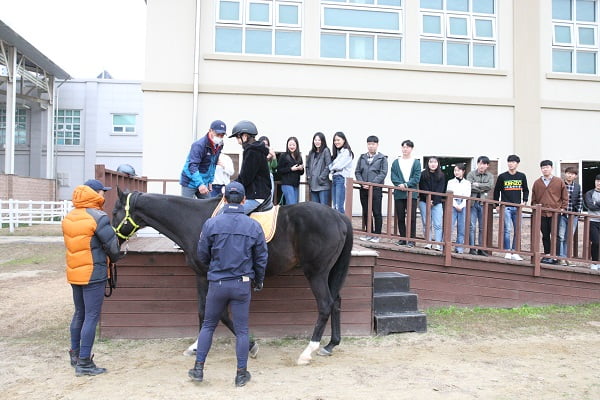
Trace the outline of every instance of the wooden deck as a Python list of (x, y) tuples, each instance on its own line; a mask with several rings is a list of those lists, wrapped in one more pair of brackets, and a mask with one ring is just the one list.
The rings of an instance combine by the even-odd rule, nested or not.
[[(146, 338), (191, 337), (197, 335), (199, 324), (197, 310), (195, 273), (185, 264), (185, 258), (182, 251), (174, 249), (171, 241), (162, 237), (147, 237), (130, 240), (127, 256), (119, 262), (118, 286), (111, 297), (105, 300), (100, 322), (100, 336), (107, 338)], [(310, 336), (317, 318), (316, 303), (306, 280), (299, 269), (295, 269), (286, 274), (267, 278), (263, 291), (253, 294), (250, 313), (250, 328), (252, 333), (261, 337)], [(342, 334), (355, 336), (371, 335), (373, 331), (372, 300), (372, 284), (376, 253), (357, 245), (353, 253), (349, 274), (342, 292)], [(221, 333), (225, 330), (220, 326), (216, 333)], [(331, 330), (328, 326), (326, 334)]]

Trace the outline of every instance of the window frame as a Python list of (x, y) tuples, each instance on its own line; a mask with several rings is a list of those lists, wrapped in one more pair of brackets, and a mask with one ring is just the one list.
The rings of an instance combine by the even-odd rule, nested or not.
[[(57, 109), (54, 117), (54, 121), (53, 132), (54, 142), (56, 146), (62, 146), (71, 148), (75, 147), (79, 147), (83, 146), (82, 123), (83, 118), (83, 114), (82, 109), (64, 108), (66, 109)], [(63, 127), (62, 129), (58, 130), (58, 125), (61, 124), (58, 119), (62, 117), (63, 118), (79, 118), (79, 129), (77, 130), (72, 129), (68, 130)], [(58, 132), (63, 132), (63, 138), (62, 136), (63, 143), (59, 143), (59, 137)], [(75, 144), (73, 143), (69, 144), (65, 143), (68, 139), (72, 141), (78, 140), (79, 143)], [(73, 112), (77, 112), (77, 115), (67, 115), (67, 111)], [(75, 138), (75, 133), (79, 134), (79, 138)], [(71, 122), (71, 126), (78, 125), (73, 122)], [(67, 122), (63, 121), (62, 124), (67, 126)], [(61, 111), (65, 113), (62, 116), (60, 115)]]
[[(138, 117), (137, 119), (138, 113), (125, 113), (121, 112), (119, 113), (111, 113), (112, 125), (111, 135), (124, 136), (133, 136), (137, 135), (137, 123)], [(135, 120), (134, 125), (126, 124), (115, 124), (115, 116), (133, 116)], [(115, 130), (118, 127), (122, 127), (124, 131), (120, 132)], [(131, 131), (127, 131), (127, 127), (131, 127), (134, 129)]]

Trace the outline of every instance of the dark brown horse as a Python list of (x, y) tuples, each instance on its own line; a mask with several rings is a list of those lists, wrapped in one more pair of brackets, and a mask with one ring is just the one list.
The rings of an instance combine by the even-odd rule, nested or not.
[[(353, 232), (351, 223), (346, 216), (324, 205), (312, 201), (299, 204), (281, 207), (278, 215), (276, 233), (268, 245), (269, 254), (266, 275), (275, 275), (289, 270), (297, 266), (301, 267), (315, 297), (318, 308), (318, 316), (310, 342), (298, 359), (298, 364), (306, 364), (310, 362), (313, 352), (318, 349), (327, 321), (331, 317), (331, 341), (318, 352), (322, 355), (330, 355), (333, 349), (341, 341), (340, 318), (340, 291), (347, 275), (353, 243)], [(197, 281), (199, 322), (203, 321), (206, 296), (208, 287), (206, 266), (197, 259), (197, 245), (203, 224), (211, 216), (221, 197), (203, 200), (192, 199), (176, 196), (136, 192), (124, 193), (118, 190), (118, 198), (113, 211), (112, 223), (122, 242), (132, 236), (137, 229), (150, 226), (177, 243), (185, 253), (188, 265), (196, 272)], [(220, 320), (233, 332), (233, 323), (225, 312)], [(195, 344), (189, 347), (195, 350)]]

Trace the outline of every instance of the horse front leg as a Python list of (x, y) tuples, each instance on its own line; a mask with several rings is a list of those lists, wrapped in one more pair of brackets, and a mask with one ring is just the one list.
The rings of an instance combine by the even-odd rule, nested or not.
[(328, 286), (327, 277), (318, 276), (320, 277), (313, 277), (308, 279), (313, 293), (317, 302), (318, 310), (318, 317), (310, 342), (298, 358), (297, 363), (299, 365), (308, 365), (312, 359), (312, 353), (318, 349), (328, 320), (331, 314), (333, 305), (333, 300)]

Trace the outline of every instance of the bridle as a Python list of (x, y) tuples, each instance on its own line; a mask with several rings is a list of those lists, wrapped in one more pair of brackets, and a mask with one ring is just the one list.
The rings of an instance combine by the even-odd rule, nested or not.
[[(133, 219), (131, 216), (130, 210), (138, 196), (131, 201), (131, 207), (130, 204), (130, 200), (133, 194), (132, 192), (127, 195), (125, 206), (124, 208), (125, 212), (125, 216), (119, 223), (116, 228), (113, 228), (117, 236), (121, 239), (126, 241), (132, 237), (140, 227)], [(128, 234), (124, 233), (120, 230), (127, 225), (131, 225), (133, 228)]]

